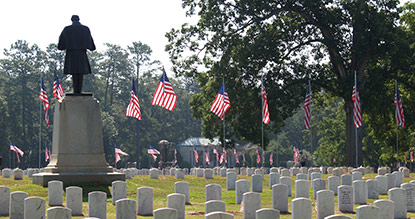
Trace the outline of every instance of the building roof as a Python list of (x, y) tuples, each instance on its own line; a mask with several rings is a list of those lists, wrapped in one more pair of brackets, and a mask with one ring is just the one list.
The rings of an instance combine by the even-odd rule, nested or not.
[(209, 138), (199, 137), (191, 137), (182, 142), (175, 146), (178, 147), (198, 147), (196, 146), (203, 147), (212, 146), (216, 146), (220, 145), (220, 143), (218, 138), (214, 138), (213, 140), (207, 139)]

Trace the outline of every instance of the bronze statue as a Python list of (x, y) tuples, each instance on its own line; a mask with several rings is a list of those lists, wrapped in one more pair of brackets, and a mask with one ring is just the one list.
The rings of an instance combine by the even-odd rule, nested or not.
[(58, 49), (61, 50), (66, 50), (65, 60), (64, 67), (64, 74), (72, 74), (73, 86), (74, 94), (81, 94), (83, 78), (83, 74), (90, 74), (91, 70), (86, 51), (88, 49), (92, 51), (96, 49), (92, 36), (88, 27), (83, 25), (79, 21), (79, 16), (74, 14), (71, 18), (73, 24), (65, 27), (62, 32), (59, 38)]

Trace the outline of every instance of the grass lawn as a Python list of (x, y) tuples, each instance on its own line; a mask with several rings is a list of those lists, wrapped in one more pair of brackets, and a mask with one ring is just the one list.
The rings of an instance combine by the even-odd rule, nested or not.
[[(174, 183), (177, 181), (187, 181), (190, 185), (190, 205), (186, 205), (186, 218), (196, 219), (200, 219), (204, 218), (205, 185), (212, 184), (218, 184), (222, 186), (222, 199), (226, 204), (226, 211), (235, 215), (235, 219), (240, 219), (244, 217), (240, 209), (240, 205), (235, 205), (235, 191), (226, 191), (226, 177), (214, 176), (214, 179), (207, 180), (203, 178), (186, 175), (184, 180), (178, 180), (173, 176), (165, 176), (161, 175), (158, 180), (153, 179), (149, 179), (149, 176), (136, 176), (132, 179), (127, 179), (127, 197), (136, 201), (136, 192), (137, 188), (144, 186), (152, 187), (154, 190), (153, 209), (166, 207), (167, 195), (174, 192)], [(11, 178), (4, 178), (0, 177), (0, 185), (7, 186), (11, 189), (11, 192), (18, 191), (22, 191), (26, 192), (31, 196), (37, 196), (45, 199), (48, 204), (48, 193), (47, 188), (32, 184), (31, 178), (24, 176), (23, 180), (16, 181)], [(111, 186), (103, 186), (83, 185), (83, 211), (85, 216), (72, 218), (83, 218), (88, 216), (87, 194), (92, 191), (103, 191), (107, 193), (107, 218), (111, 219), (115, 217), (115, 207), (112, 203), (111, 196)], [(269, 176), (265, 175), (263, 183), (263, 191), (261, 194), (261, 208), (272, 208), (272, 193), (269, 187)], [(368, 174), (363, 176), (363, 180), (374, 179), (377, 174)], [(404, 183), (415, 180), (415, 174), (411, 173), (410, 178), (404, 178)], [(281, 218), (287, 219), (292, 217), (289, 212), (288, 214), (281, 214)], [(236, 179), (246, 179), (251, 181), (250, 177), (238, 175)], [(292, 194), (294, 195), (295, 189), (294, 185), (295, 177), (292, 177)], [(336, 214), (341, 214), (337, 209), (337, 195), (335, 198), (335, 206)], [(313, 200), (313, 218), (317, 217), (314, 209), (316, 200)], [(415, 213), (408, 213), (408, 218), (415, 218)], [(380, 195), (379, 199), (388, 199), (388, 195)], [(289, 197), (289, 211), (291, 211), (291, 203), (292, 197)], [(374, 199), (369, 199), (367, 203), (373, 205)], [(356, 214), (345, 214), (354, 218)], [(139, 216), (136, 218), (153, 218), (151, 217), (143, 217)], [(313, 197), (312, 190), (310, 190), (310, 197)], [(327, 179), (328, 175), (323, 175), (323, 178)], [(359, 206), (355, 204), (354, 209)], [(0, 217), (1, 218), (9, 218), (7, 217)], [(64, 201), (65, 204), (65, 196)]]

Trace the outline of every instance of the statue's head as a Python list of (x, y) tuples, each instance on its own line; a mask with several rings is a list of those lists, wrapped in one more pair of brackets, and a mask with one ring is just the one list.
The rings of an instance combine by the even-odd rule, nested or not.
[(71, 21), (75, 22), (73, 21), (79, 21), (80, 20), (78, 15), (72, 15), (71, 20)]

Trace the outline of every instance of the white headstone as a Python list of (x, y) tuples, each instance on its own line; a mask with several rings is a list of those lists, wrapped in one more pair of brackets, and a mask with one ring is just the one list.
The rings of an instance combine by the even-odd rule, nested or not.
[(368, 195), (368, 191), (367, 184), (365, 181), (361, 180), (356, 180), (354, 181), (353, 182), (354, 200), (355, 204), (365, 204), (367, 203)]
[(213, 179), (213, 169), (205, 169), (203, 174), (205, 179)]
[(0, 186), (0, 216), (8, 216), (9, 214), (10, 196), (10, 188), (5, 186)]
[(393, 201), (384, 199), (380, 199), (382, 200), (376, 200), (373, 205), (379, 208), (379, 219), (394, 219), (394, 205)]
[(47, 209), (47, 219), (70, 219), (72, 218), (71, 213), (71, 209), (64, 207), (54, 207)]
[(244, 194), (243, 195), (243, 218), (246, 219), (255, 219), (255, 212), (261, 208), (261, 196), (259, 193), (253, 192), (248, 192)]
[(81, 187), (73, 186), (71, 186), (66, 188), (66, 207), (70, 209), (71, 209), (72, 215), (75, 216), (81, 216), (83, 215), (82, 210), (82, 204), (83, 198), (82, 194), (83, 190)]
[(255, 192), (262, 193), (263, 178), (262, 176), (258, 174), (255, 174), (251, 176), (252, 186), (252, 192)]
[(278, 210), (270, 208), (263, 208), (256, 211), (256, 219), (280, 219), (280, 212)]
[(281, 176), (285, 176), (289, 177), (290, 175), (290, 171), (288, 169), (285, 169), (281, 170)]
[(262, 169), (255, 169), (255, 170), (254, 174), (261, 175), (263, 177), (265, 171)]
[(381, 167), (379, 168), (378, 169), (378, 175), (385, 175), (387, 173), (387, 169), (385, 167)]
[(395, 177), (395, 187), (400, 187), (400, 186), (403, 182), (403, 172), (395, 171), (392, 173)]
[(410, 170), (408, 168), (404, 168), (402, 172), (405, 178), (409, 178), (410, 176)]
[(240, 169), (240, 174), (242, 175), (246, 175), (247, 169), (248, 168), (242, 167)]
[(353, 218), (345, 215), (330, 215), (332, 216), (328, 216), (323, 219), (351, 219)]
[(178, 213), (178, 219), (184, 219), (185, 217), (185, 196), (182, 194), (176, 193), (172, 193), (174, 194), (169, 194), (167, 197), (167, 207), (176, 209)]
[(279, 173), (275, 172), (271, 172), (269, 175), (269, 188), (272, 189), (272, 187), (274, 184), (278, 184), (279, 182), (279, 177), (280, 179)]
[(227, 175), (226, 180), (227, 190), (235, 190), (235, 186), (236, 186), (235, 184), (237, 179), (237, 175), (236, 172), (231, 171), (233, 172), (228, 172)]
[(209, 213), (205, 215), (205, 219), (234, 219), (234, 216), (232, 214), (224, 212), (213, 212)]
[(49, 206), (63, 206), (63, 182), (55, 180), (48, 182), (48, 200)]
[(378, 199), (379, 197), (378, 181), (376, 180), (370, 179), (372, 180), (367, 180), (366, 182), (367, 186), (368, 196), (369, 199)]
[(288, 212), (288, 186), (284, 184), (277, 184), (272, 186), (272, 208), (275, 209), (279, 210), (281, 212)]
[(107, 194), (104, 192), (99, 191), (96, 191), (88, 193), (88, 216), (91, 217), (96, 217), (102, 219), (106, 219), (107, 205), (106, 206), (107, 200)]
[(10, 219), (19, 219), (24, 218), (24, 200), (28, 197), (28, 193), (19, 191), (15, 191), (17, 192), (11, 192), (10, 195), (9, 215)]
[(115, 202), (120, 199), (126, 198), (127, 196), (127, 186), (125, 181), (116, 181), (112, 182), (112, 204), (115, 205)]
[(196, 171), (196, 176), (199, 177), (204, 177), (204, 169), (202, 168), (197, 168)]
[(365, 205), (363, 205), (356, 208), (356, 219), (379, 219), (379, 208), (375, 206)]
[(254, 169), (252, 168), (247, 168), (247, 176), (252, 176), (254, 173)]
[(388, 173), (384, 175), (388, 178), (387, 179), (388, 190), (395, 187), (395, 175)]
[(175, 193), (179, 193), (185, 195), (185, 203), (190, 203), (189, 192), (190, 194), (189, 187), (190, 187), (188, 182), (183, 181), (179, 181), (174, 184), (174, 191)]
[(340, 168), (334, 168), (333, 171), (332, 175), (335, 176), (336, 176), (340, 177), (343, 173), (342, 169)]
[(326, 188), (326, 187), (325, 183), (326, 184), (325, 180), (320, 178), (315, 178), (317, 179), (314, 179), (312, 183), (313, 187), (313, 198), (316, 199), (316, 195), (318, 191), (323, 190), (327, 189)]
[(14, 172), (14, 180), (22, 180), (23, 178), (23, 170), (19, 169), (15, 169)]
[(303, 173), (300, 173), (296, 175), (296, 179), (299, 180), (308, 180), (307, 174)]
[(212, 200), (221, 200), (221, 186), (217, 184), (209, 184), (205, 186), (205, 200), (206, 202)]
[(150, 179), (158, 179), (159, 172), (158, 169), (152, 168), (151, 168), (149, 173), (150, 177)]
[(362, 173), (358, 171), (356, 171), (352, 173), (352, 182), (356, 180), (362, 180)]
[(334, 195), (337, 195), (337, 189), (340, 183), (340, 178), (337, 176), (329, 176), (328, 179), (328, 190), (333, 191)]
[(29, 197), (24, 199), (24, 218), (31, 219), (45, 219), (46, 200), (42, 198), (38, 197)]
[(181, 169), (177, 169), (175, 172), (176, 179), (184, 179), (185, 178), (185, 174), (183, 170)]
[(2, 174), (3, 178), (10, 178), (11, 174), (12, 174), (11, 169), (6, 168), (2, 170)]
[(126, 198), (124, 198), (122, 199), (117, 200), (115, 205), (116, 207), (116, 219), (137, 219), (136, 202), (137, 201)]
[(226, 172), (227, 174), (226, 168), (221, 168), (220, 171), (220, 176), (222, 177), (226, 177)]
[(206, 214), (217, 211), (225, 212), (226, 210), (226, 205), (224, 201), (216, 200), (213, 200), (205, 202), (205, 214)]
[(178, 217), (178, 213), (176, 209), (170, 208), (160, 208), (153, 211), (153, 219), (177, 219)]
[(170, 175), (175, 176), (176, 174), (176, 168), (171, 168), (169, 172)]
[(316, 203), (317, 207), (317, 218), (319, 219), (323, 219), (327, 216), (333, 215), (335, 211), (334, 203), (334, 192), (330, 190), (321, 190), (317, 192), (317, 199)]
[(415, 184), (409, 183), (405, 183), (400, 185), (401, 188), (406, 190), (406, 195), (407, 211), (410, 212), (415, 212)]
[(296, 180), (295, 183), (295, 198), (299, 198), (301, 197), (305, 198), (309, 198), (309, 182), (306, 180)]
[(140, 187), (138, 188), (137, 189), (137, 214), (141, 216), (148, 216), (152, 215), (153, 211), (153, 188), (147, 187)]
[(237, 180), (236, 183), (236, 193), (235, 191), (236, 204), (241, 204), (241, 203), (243, 199), (243, 194), (250, 191), (250, 182), (247, 180)]
[(341, 185), (350, 185), (351, 187), (352, 183), (352, 176), (348, 174), (342, 174), (341, 177)]
[(319, 172), (312, 172), (310, 176), (311, 176), (310, 181), (311, 179), (312, 188), (314, 188), (313, 185), (314, 182), (312, 181), (315, 179), (321, 179), (321, 173)]
[(292, 186), (291, 183), (292, 185), (291, 177), (284, 176), (280, 178), (280, 184), (284, 184), (288, 186), (288, 196), (292, 197), (290, 196), (292, 196), (291, 192), (292, 194), (291, 189), (292, 191), (291, 186)]
[(348, 185), (343, 185), (338, 187), (338, 210), (342, 212), (353, 212), (354, 197), (353, 196), (353, 187)]
[(406, 197), (406, 193), (405, 189), (397, 188), (393, 188), (388, 191), (389, 195), (389, 200), (393, 201), (394, 203), (394, 218), (407, 218), (407, 208)]
[(292, 210), (292, 219), (312, 219), (312, 202), (310, 199), (304, 198), (296, 198), (291, 201)]
[(279, 171), (277, 167), (273, 167), (270, 169), (270, 173), (276, 172), (274, 173), (279, 173)]
[(383, 195), (387, 194), (388, 188), (388, 184), (387, 177), (383, 175), (379, 175), (374, 178), (378, 181), (378, 190), (379, 194)]

